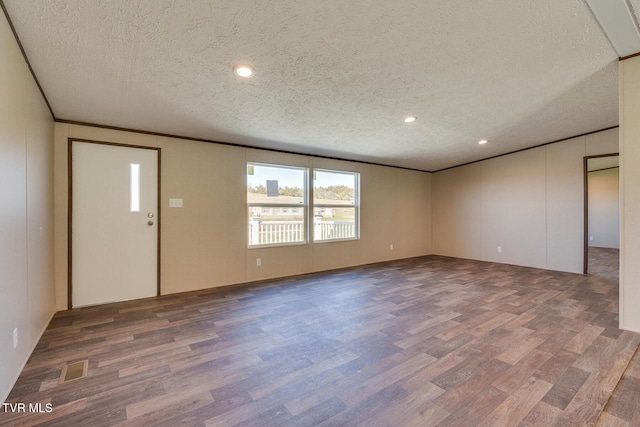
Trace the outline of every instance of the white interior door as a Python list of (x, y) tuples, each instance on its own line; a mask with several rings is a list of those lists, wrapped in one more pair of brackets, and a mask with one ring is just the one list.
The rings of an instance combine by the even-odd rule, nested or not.
[(155, 296), (158, 288), (157, 266), (158, 260), (158, 154), (157, 150), (72, 141), (72, 213), (71, 236), (72, 252), (71, 273), (72, 307), (78, 307)]

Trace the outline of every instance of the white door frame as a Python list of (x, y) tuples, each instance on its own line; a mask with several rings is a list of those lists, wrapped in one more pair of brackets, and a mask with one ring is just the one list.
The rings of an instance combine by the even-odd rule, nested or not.
[(72, 302), (72, 291), (73, 287), (72, 278), (73, 253), (72, 240), (72, 228), (73, 220), (72, 215), (73, 209), (73, 165), (72, 146), (74, 141), (78, 142), (107, 145), (119, 147), (153, 150), (157, 151), (157, 215), (156, 219), (157, 241), (157, 269), (156, 273), (157, 279), (157, 296), (161, 296), (161, 278), (160, 274), (161, 270), (161, 206), (161, 148), (116, 143), (76, 138), (68, 138), (67, 152), (68, 156), (68, 240), (68, 256), (67, 275), (68, 279), (67, 296), (67, 307), (70, 311), (73, 307)]

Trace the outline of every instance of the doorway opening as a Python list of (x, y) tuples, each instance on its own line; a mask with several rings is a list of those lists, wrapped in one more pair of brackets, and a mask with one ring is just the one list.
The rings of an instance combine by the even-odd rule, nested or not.
[(584, 275), (609, 269), (615, 269), (617, 274), (619, 254), (619, 156), (617, 152), (598, 156), (589, 156), (584, 158)]

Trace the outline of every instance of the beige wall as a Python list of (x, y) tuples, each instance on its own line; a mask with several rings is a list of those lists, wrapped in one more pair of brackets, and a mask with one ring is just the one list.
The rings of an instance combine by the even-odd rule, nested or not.
[(481, 162), (468, 165), (432, 174), (432, 196), (433, 252), (441, 255), (472, 259), (481, 259), (482, 247), (482, 209)]
[[(545, 200), (546, 196), (545, 173), (545, 148), (537, 148), (485, 161), (481, 166), (482, 246), (481, 259), (490, 261), (546, 268), (546, 229)], [(499, 246), (503, 252), (497, 251)]]
[(620, 87), (619, 98), (620, 106), (619, 110), (620, 118), (620, 183), (621, 209), (620, 272), (620, 328), (640, 332), (640, 189), (640, 131), (640, 65), (640, 57), (635, 57), (620, 62)]
[(580, 273), (583, 269), (583, 225), (584, 221), (583, 178), (583, 156), (618, 152), (618, 129), (613, 129), (435, 173), (432, 178), (432, 193), (433, 253), (443, 255)]
[(547, 168), (546, 181), (546, 218), (547, 227), (545, 236), (547, 249), (546, 268), (554, 270), (582, 273), (584, 268), (584, 165), (583, 158), (590, 150), (597, 153), (608, 151), (617, 152), (617, 131), (615, 129), (546, 146), (546, 164)]
[(619, 168), (615, 168), (598, 171), (593, 171), (588, 174), (588, 224), (589, 246), (608, 248), (619, 248)]
[[(67, 157), (68, 138), (73, 138), (156, 147), (161, 148), (161, 271), (162, 293), (167, 294), (370, 263), (429, 254), (431, 250), (430, 194), (431, 174), (387, 167), (209, 143), (199, 142), (75, 125), (56, 123), (55, 128), (55, 231), (57, 308), (61, 310), (67, 308), (67, 202), (68, 198)], [(247, 248), (246, 199), (246, 161), (360, 172), (361, 181), (361, 239), (356, 241), (333, 242), (266, 248)], [(168, 198), (183, 198), (184, 208), (168, 208)], [(256, 258), (261, 258), (261, 266), (256, 265)]]
[[(55, 311), (53, 277), (53, 188), (52, 184), (53, 166), (53, 120), (24, 60), (4, 15), (0, 14), (0, 131), (0, 183), (2, 198), (0, 202), (0, 271), (2, 275), (0, 282), (0, 386), (0, 401), (4, 401), (42, 333)], [(13, 349), (13, 330), (18, 329), (18, 347)]]

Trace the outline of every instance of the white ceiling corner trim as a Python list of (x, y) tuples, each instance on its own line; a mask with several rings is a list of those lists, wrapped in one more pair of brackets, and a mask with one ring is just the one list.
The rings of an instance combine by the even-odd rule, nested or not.
[(615, 49), (620, 57), (626, 57), (640, 52), (640, 32), (638, 28), (638, 23), (627, 0), (586, 0), (593, 13)]

